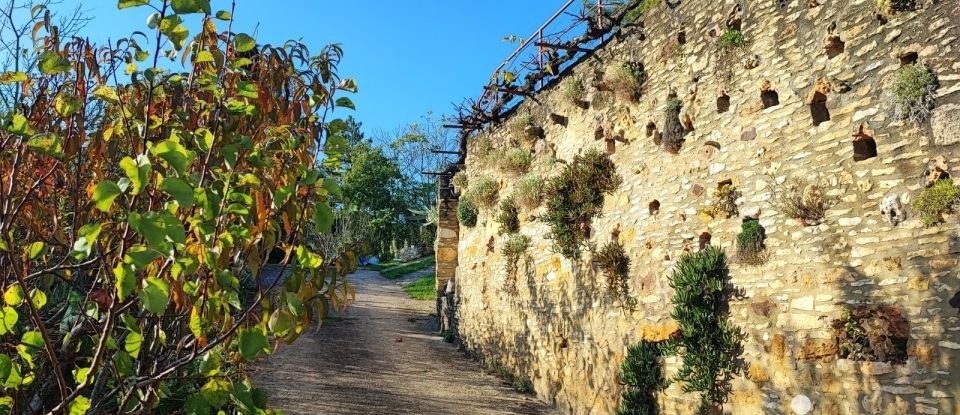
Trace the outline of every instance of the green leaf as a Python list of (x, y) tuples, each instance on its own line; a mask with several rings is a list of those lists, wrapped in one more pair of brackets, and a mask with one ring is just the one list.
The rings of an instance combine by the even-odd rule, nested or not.
[(335, 106), (337, 107), (341, 107), (348, 108), (353, 110), (357, 109), (356, 108), (353, 102), (349, 98), (345, 97), (339, 97), (335, 102)]
[(128, 333), (124, 341), (124, 351), (130, 355), (134, 359), (138, 359), (141, 350), (143, 339), (141, 334), (136, 332), (132, 332)]
[(237, 86), (239, 96), (255, 99), (258, 98), (258, 86), (253, 83), (245, 81), (240, 81)]
[(81, 367), (74, 370), (74, 379), (79, 385), (83, 383), (88, 379), (90, 367)]
[(83, 396), (78, 396), (69, 404), (69, 415), (85, 415), (91, 407), (91, 403), (89, 399)]
[(121, 350), (114, 353), (113, 357), (113, 361), (119, 373), (124, 376), (129, 376), (134, 375), (133, 362), (130, 356), (127, 352)]
[(55, 109), (62, 117), (67, 117), (75, 113), (81, 109), (83, 103), (76, 96), (65, 93), (60, 93), (55, 97), (54, 104)]
[(182, 209), (188, 209), (194, 205), (195, 201), (194, 190), (185, 180), (177, 178), (165, 178), (160, 187), (161, 190), (171, 195)]
[(198, 128), (195, 132), (196, 141), (198, 145), (198, 147), (204, 151), (208, 151), (212, 148), (214, 141), (214, 136), (210, 130), (205, 128)]
[(143, 308), (150, 312), (158, 315), (162, 315), (166, 308), (169, 296), (169, 285), (163, 280), (153, 277), (149, 277), (144, 280), (144, 285), (139, 295)]
[(28, 259), (35, 259), (44, 253), (46, 249), (46, 246), (44, 242), (39, 241), (33, 243), (28, 246)]
[(187, 415), (210, 415), (210, 406), (203, 396), (198, 394), (188, 397), (184, 405), (184, 410)]
[(315, 206), (313, 218), (314, 226), (318, 233), (323, 233), (329, 230), (332, 226), (334, 222), (334, 214), (329, 205), (325, 202), (316, 203)]
[(175, 13), (180, 14), (202, 13), (211, 14), (211, 9), (209, 0), (172, 0), (171, 5)]
[(46, 294), (42, 291), (35, 288), (31, 290), (30, 295), (31, 302), (36, 309), (39, 310), (45, 306), (47, 302), (47, 298)]
[(215, 376), (221, 372), (222, 359), (219, 353), (212, 351), (206, 353), (200, 363), (200, 374), (207, 377)]
[(11, 358), (4, 354), (0, 354), (0, 380), (6, 380), (9, 376), (11, 372), (13, 364)]
[(244, 33), (240, 33), (235, 36), (236, 51), (241, 53), (250, 51), (256, 47), (256, 43), (255, 39)]
[(0, 84), (9, 84), (13, 83), (26, 81), (28, 78), (26, 73), (22, 72), (15, 72), (7, 71), (0, 74)]
[(42, 53), (38, 59), (38, 65), (41, 73), (48, 75), (54, 75), (71, 70), (71, 62), (65, 57), (64, 57), (55, 51), (47, 51)]
[(136, 161), (129, 157), (124, 157), (119, 164), (122, 169), (133, 185), (131, 195), (138, 195), (147, 186), (152, 168), (149, 158), (145, 155), (139, 155)]
[(150, 263), (163, 255), (159, 252), (143, 245), (136, 245), (129, 248), (124, 258), (124, 263), (126, 264), (133, 265), (135, 269), (143, 269)]
[(241, 356), (247, 361), (253, 361), (268, 345), (267, 340), (262, 331), (256, 328), (241, 330), (239, 337), (240, 349)]
[(14, 114), (6, 121), (6, 130), (11, 133), (19, 135), (26, 135), (31, 134), (32, 129), (29, 125), (28, 120), (21, 114)]
[(132, 228), (146, 238), (149, 246), (162, 252), (166, 252), (168, 248), (166, 244), (170, 242), (182, 244), (185, 243), (186, 235), (185, 229), (183, 225), (176, 216), (166, 211), (158, 213), (152, 212), (142, 215), (135, 212), (131, 213), (128, 217), (128, 222)]
[(202, 320), (199, 313), (199, 310), (196, 306), (192, 307), (189, 321), (188, 325), (193, 335), (197, 338), (199, 338), (203, 336)]
[(116, 90), (112, 87), (105, 85), (101, 85), (93, 90), (93, 95), (97, 98), (110, 103), (119, 104), (119, 97)]
[(340, 199), (343, 199), (343, 193), (341, 188), (334, 178), (324, 178), (323, 181), (322, 187), (330, 193)]
[(113, 271), (116, 281), (115, 285), (117, 293), (117, 300), (122, 301), (133, 292), (136, 286), (137, 280), (136, 274), (134, 272), (128, 265), (122, 264), (118, 264)]
[(93, 249), (102, 230), (102, 226), (99, 224), (88, 224), (81, 227), (78, 231), (78, 237), (73, 246), (73, 250), (77, 255), (74, 256), (80, 260), (87, 258), (91, 254)]
[(94, 190), (93, 201), (95, 202), (96, 208), (103, 212), (109, 212), (115, 200), (121, 193), (120, 187), (114, 182), (109, 180), (106, 180), (99, 183)]
[(277, 309), (272, 313), (268, 322), (268, 326), (272, 332), (278, 336), (284, 336), (292, 329), (296, 326), (296, 319), (287, 311), (283, 309)]
[(323, 258), (319, 255), (312, 252), (304, 246), (302, 244), (296, 248), (297, 259), (300, 266), (306, 269), (318, 269), (324, 263)]
[(223, 10), (219, 10), (221, 11), (216, 12), (215, 16), (216, 18), (221, 20), (228, 21), (232, 20), (232, 15), (230, 12)]
[(23, 334), (21, 340), (21, 344), (28, 346), (28, 350), (32, 353), (43, 349), (44, 342), (42, 334), (36, 330), (32, 330), (34, 331), (29, 331)]
[(33, 136), (28, 140), (27, 145), (31, 150), (56, 158), (63, 156), (63, 148), (62, 141), (59, 136), (53, 133), (42, 133)]
[(170, 139), (156, 145), (150, 150), (154, 155), (161, 158), (177, 171), (180, 176), (184, 175), (187, 169), (196, 157), (196, 153), (188, 150), (178, 142)]
[(15, 309), (5, 305), (2, 309), (2, 319), (0, 319), (0, 335), (4, 335), (13, 331), (17, 322), (18, 322), (19, 316)]
[(206, 50), (202, 50), (195, 55), (194, 60), (195, 63), (201, 63), (214, 62), (214, 57), (212, 53)]
[[(18, 306), (23, 302), (24, 298), (24, 292), (19, 284), (11, 284), (4, 293), (3, 297), (6, 304), (10, 306)], [(0, 380), (5, 377), (0, 376)]]
[(200, 389), (200, 394), (207, 403), (214, 408), (219, 408), (226, 403), (230, 395), (231, 385), (228, 381), (220, 379), (211, 379)]
[(189, 36), (189, 30), (182, 23), (182, 19), (177, 15), (172, 15), (163, 18), (160, 23), (160, 32), (168, 37), (176, 50), (178, 51), (182, 49), (184, 40)]
[(131, 7), (143, 6), (149, 4), (149, 0), (119, 0), (118, 5), (118, 9), (123, 9)]

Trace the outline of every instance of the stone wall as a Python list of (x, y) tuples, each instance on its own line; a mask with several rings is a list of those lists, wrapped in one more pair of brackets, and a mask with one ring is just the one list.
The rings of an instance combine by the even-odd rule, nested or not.
[(457, 198), (449, 183), (449, 177), (443, 176), (438, 182), (438, 226), (435, 250), (436, 254), (436, 287), (438, 291), (446, 290), (447, 282), (455, 277), (456, 272), (458, 255), (457, 248), (459, 237), (459, 224), (456, 213), (457, 207)]
[[(789, 414), (791, 401), (801, 395), (811, 399), (814, 414), (960, 414), (960, 325), (958, 321), (960, 231), (957, 218), (929, 228), (912, 216), (894, 227), (882, 216), (880, 202), (887, 196), (905, 201), (921, 192), (928, 163), (935, 159), (955, 177), (960, 177), (960, 112), (960, 3), (955, 0), (921, 1), (918, 10), (878, 19), (875, 0), (767, 0), (742, 2), (741, 23), (747, 46), (725, 50), (716, 39), (736, 3), (717, 0), (684, 0), (674, 9), (661, 2), (638, 25), (623, 29), (617, 37), (563, 76), (586, 79), (588, 108), (572, 104), (555, 85), (522, 104), (512, 118), (529, 113), (546, 135), (529, 146), (536, 156), (532, 172), (549, 178), (587, 148), (608, 150), (625, 182), (604, 202), (603, 215), (592, 222), (593, 243), (602, 244), (617, 233), (631, 260), (629, 288), (639, 307), (630, 312), (608, 295), (588, 253), (577, 263), (552, 252), (546, 224), (537, 220), (544, 207), (521, 213), (521, 232), (533, 241), (516, 274), (507, 274), (493, 209), (482, 209), (477, 227), (460, 229), (456, 271), (459, 335), (466, 349), (531, 381), (538, 396), (570, 414), (615, 414), (622, 388), (618, 376), (628, 346), (643, 340), (663, 340), (678, 329), (670, 317), (672, 291), (667, 280), (678, 257), (697, 248), (702, 236), (731, 253), (744, 215), (756, 215), (766, 229), (769, 260), (761, 266), (730, 263), (732, 284), (743, 294), (730, 300), (731, 319), (745, 331), (742, 373), (733, 380), (724, 412), (735, 414)], [(904, 365), (839, 359), (832, 324), (848, 305), (886, 304), (902, 312), (910, 322), (909, 357)], [(890, 90), (894, 71), (915, 57), (939, 75), (935, 120), (917, 127), (892, 116)], [(820, 225), (806, 226), (776, 211), (770, 203), (771, 190), (794, 177), (823, 180), (836, 202)], [(499, 182), (501, 197), (511, 194), (516, 177), (483, 160), (479, 143), (489, 137), (496, 146), (516, 146), (509, 119), (471, 139), (465, 170), (470, 179), (487, 174)], [(617, 62), (643, 62), (647, 76), (641, 97), (635, 103), (591, 86), (590, 80)], [(663, 128), (667, 96), (675, 90), (684, 102), (682, 119), (690, 131), (678, 155), (669, 154), (653, 142)], [(729, 180), (740, 189), (739, 218), (713, 219), (697, 213), (709, 203), (717, 184)], [(691, 414), (698, 399), (675, 383), (659, 396), (664, 414)], [(875, 141), (878, 156), (855, 162), (853, 136)], [(779, 103), (766, 109), (761, 102), (761, 88), (777, 92)], [(680, 360), (668, 357), (667, 368), (672, 374)]]

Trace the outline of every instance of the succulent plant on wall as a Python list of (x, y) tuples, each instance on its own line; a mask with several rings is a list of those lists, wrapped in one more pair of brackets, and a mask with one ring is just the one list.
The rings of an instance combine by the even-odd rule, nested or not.
[(683, 255), (678, 262), (670, 279), (670, 285), (675, 291), (673, 298), (674, 309), (671, 316), (680, 325), (681, 335), (676, 340), (683, 363), (674, 379), (683, 383), (684, 392), (700, 392), (701, 402), (697, 413), (703, 415), (710, 413), (721, 405), (725, 398), (728, 383), (736, 371), (735, 361), (741, 353), (742, 331), (730, 321), (727, 310), (728, 282), (729, 277), (725, 254), (721, 248), (709, 246), (700, 251)]

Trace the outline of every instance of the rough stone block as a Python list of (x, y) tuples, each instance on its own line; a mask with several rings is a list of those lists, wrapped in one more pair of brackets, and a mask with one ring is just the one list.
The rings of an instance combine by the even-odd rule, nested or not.
[(934, 109), (930, 121), (934, 139), (934, 143), (938, 145), (950, 145), (960, 143), (960, 105), (956, 104), (947, 104)]

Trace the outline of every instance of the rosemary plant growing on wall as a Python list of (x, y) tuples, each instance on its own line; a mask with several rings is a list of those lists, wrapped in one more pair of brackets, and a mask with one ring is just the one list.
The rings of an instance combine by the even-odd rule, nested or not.
[(549, 237), (552, 241), (554, 250), (568, 258), (579, 258), (581, 245), (589, 238), (592, 219), (601, 214), (604, 196), (611, 193), (621, 185), (622, 179), (609, 156), (597, 150), (589, 150), (585, 154), (576, 156), (572, 162), (564, 168), (560, 175), (550, 180), (547, 186), (547, 212), (542, 218), (551, 228)]
[(742, 331), (728, 320), (726, 292), (728, 273), (725, 253), (719, 247), (709, 246), (700, 251), (686, 254), (681, 257), (670, 279), (670, 285), (675, 291), (673, 302), (675, 307), (671, 317), (678, 322), (682, 334), (677, 340), (678, 351), (684, 362), (674, 378), (684, 383), (683, 388), (685, 392), (701, 392), (701, 402), (697, 414), (706, 414), (721, 405), (725, 398), (726, 385), (736, 370), (735, 362), (741, 351)]
[(617, 415), (656, 415), (660, 413), (657, 398), (657, 393), (669, 386), (669, 381), (665, 378), (660, 360), (661, 356), (670, 354), (671, 341), (658, 342), (643, 341), (630, 347), (626, 359), (622, 365), (621, 380), (625, 386), (619, 410)]

